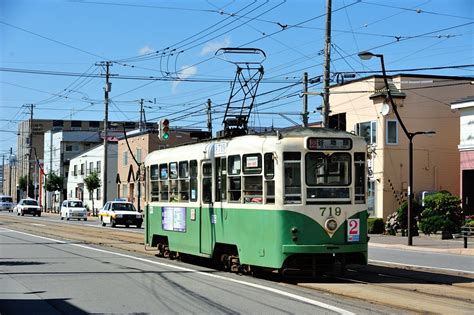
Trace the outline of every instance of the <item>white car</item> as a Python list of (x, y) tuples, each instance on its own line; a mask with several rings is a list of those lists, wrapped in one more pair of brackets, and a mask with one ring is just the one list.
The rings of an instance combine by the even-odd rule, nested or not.
[(18, 216), (24, 216), (24, 214), (31, 214), (34, 216), (41, 216), (41, 207), (38, 203), (38, 201), (30, 198), (25, 198), (27, 199), (21, 199), (20, 201), (15, 208)]
[(110, 224), (113, 228), (117, 225), (124, 225), (127, 227), (134, 224), (137, 228), (141, 228), (143, 220), (143, 216), (142, 213), (138, 212), (134, 206), (131, 202), (121, 201), (108, 201), (104, 206), (99, 212), (99, 218), (102, 224), (102, 226), (106, 226), (106, 224)]
[(65, 217), (67, 219), (65, 220), (75, 219), (87, 221), (87, 210), (84, 206), (82, 201), (80, 200), (64, 200), (61, 206), (60, 213), (60, 217), (62, 221)]

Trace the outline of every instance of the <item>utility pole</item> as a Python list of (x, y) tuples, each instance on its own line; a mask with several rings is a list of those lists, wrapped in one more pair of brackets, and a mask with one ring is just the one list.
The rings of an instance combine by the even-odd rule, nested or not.
[[(107, 201), (107, 184), (108, 152), (108, 137), (107, 133), (108, 129), (108, 113), (109, 97), (109, 93), (111, 90), (111, 83), (109, 82), (110, 74), (109, 68), (113, 62), (107, 61), (106, 63), (102, 62), (98, 65), (104, 66), (105, 63), (106, 71), (106, 81), (104, 91), (104, 127), (103, 125), (104, 130), (103, 132), (104, 136), (104, 140), (103, 144), (104, 148), (103, 160), (104, 158), (103, 164), (102, 185), (103, 191), (102, 200), (104, 205)], [(93, 211), (94, 214), (94, 208)]]
[(324, 103), (322, 107), (322, 114), (321, 112), (322, 120), (322, 127), (327, 128), (329, 127), (329, 118), (330, 106), (329, 102), (330, 68), (330, 62), (331, 40), (331, 18), (332, 4), (332, 0), (326, 0), (326, 23), (325, 46), (325, 53), (324, 76), (324, 84), (323, 101)]
[(139, 131), (141, 132), (145, 129), (144, 126), (144, 109), (143, 104), (144, 100), (142, 97), (140, 100), (140, 116), (139, 127)]
[(12, 186), (12, 147), (10, 148), (9, 163), (9, 196), (12, 196), (12, 189), (11, 184)]
[(33, 178), (33, 188), (34, 198), (36, 201), (37, 197), (37, 175), (38, 167), (36, 159), (36, 153), (35, 155), (35, 160), (34, 165), (35, 165), (34, 169)]
[(2, 155), (2, 194), (5, 194), (5, 178), (4, 180), (5, 172), (5, 157), (6, 156)]
[(33, 134), (32, 130), (33, 112), (34, 104), (28, 104), (26, 105), (30, 107), (30, 111), (29, 130), (29, 139), (28, 144), (27, 163), (27, 171), (26, 190), (26, 196), (28, 199), (29, 195), (29, 191), (30, 171), (30, 163), (32, 144), (32, 138)]
[(308, 89), (308, 73), (306, 72), (304, 72), (303, 85), (304, 89), (303, 98), (303, 108), (302, 117), (303, 127), (308, 127), (308, 93), (307, 95)]
[(211, 99), (208, 99), (207, 102), (207, 114), (208, 120), (207, 124), (208, 130), (210, 134), (210, 138), (212, 139), (212, 122), (211, 103)]

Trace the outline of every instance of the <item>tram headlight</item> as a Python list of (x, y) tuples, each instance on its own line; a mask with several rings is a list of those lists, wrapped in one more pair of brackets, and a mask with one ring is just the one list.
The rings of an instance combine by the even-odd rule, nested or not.
[(337, 229), (338, 225), (337, 221), (333, 218), (328, 218), (325, 223), (325, 227), (328, 231), (333, 232)]

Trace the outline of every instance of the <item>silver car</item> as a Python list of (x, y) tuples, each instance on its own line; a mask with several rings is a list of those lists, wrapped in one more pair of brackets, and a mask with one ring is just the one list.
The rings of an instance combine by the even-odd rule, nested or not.
[(0, 211), (5, 210), (7, 210), (12, 213), (15, 205), (11, 196), (4, 195), (0, 195)]
[(66, 219), (67, 220), (74, 219), (87, 221), (87, 210), (84, 206), (82, 201), (80, 200), (64, 200), (61, 206), (60, 213), (60, 217), (62, 221), (65, 217)]

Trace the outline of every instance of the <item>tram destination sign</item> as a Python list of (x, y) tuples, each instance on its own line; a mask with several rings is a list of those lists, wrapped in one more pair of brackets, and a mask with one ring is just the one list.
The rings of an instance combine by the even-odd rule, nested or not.
[(352, 147), (352, 140), (348, 138), (321, 138), (311, 137), (307, 139), (307, 146), (308, 150), (350, 150)]

